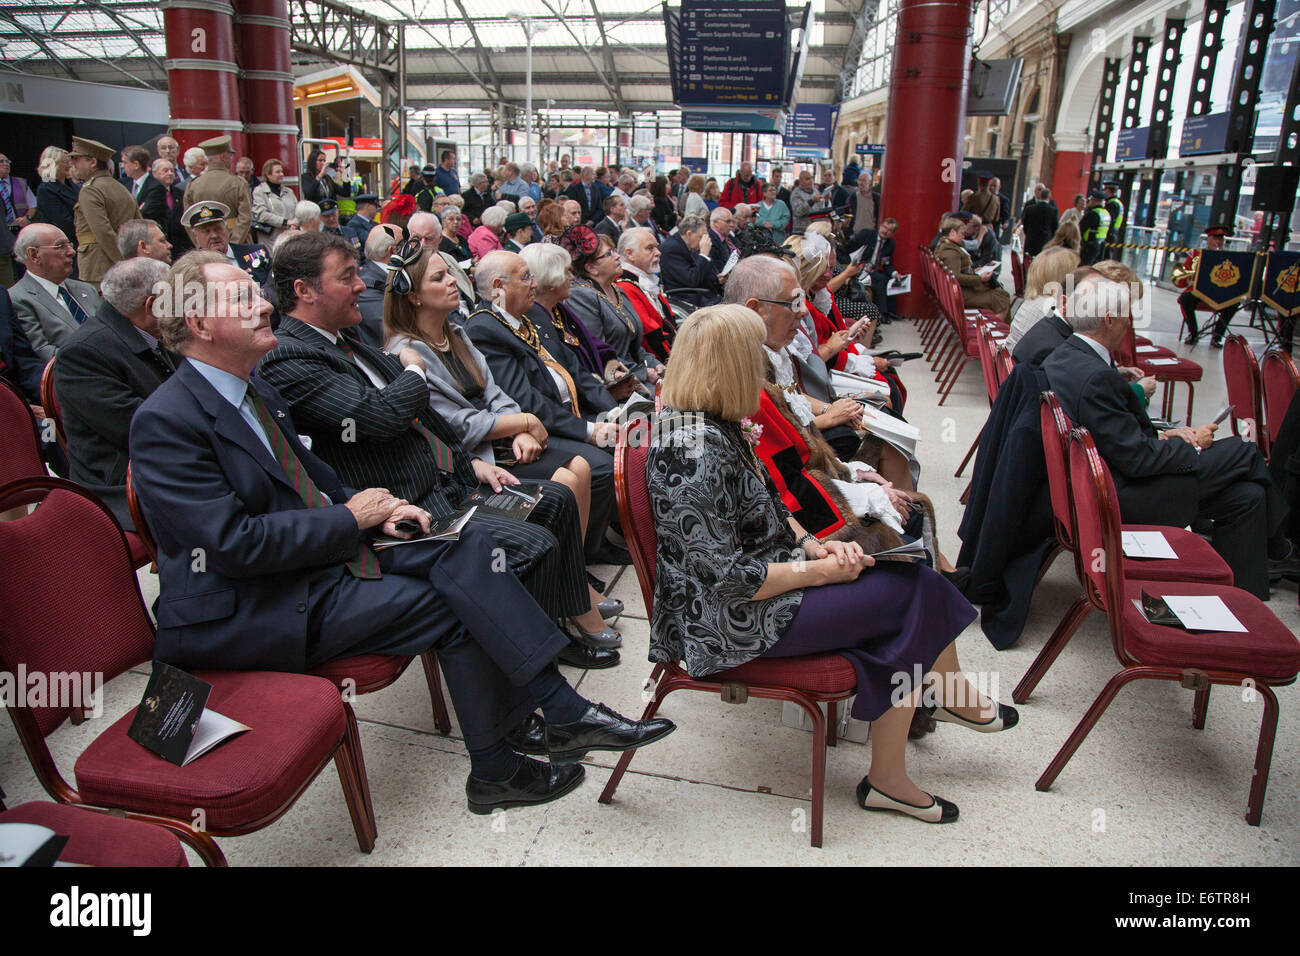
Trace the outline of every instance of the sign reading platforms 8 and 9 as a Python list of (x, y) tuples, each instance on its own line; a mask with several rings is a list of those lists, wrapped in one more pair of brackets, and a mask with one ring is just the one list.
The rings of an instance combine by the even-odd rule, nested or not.
[(721, 5), (712, 0), (683, 0), (680, 17), (680, 104), (695, 106), (779, 106), (783, 98), (789, 49), (785, 0), (737, 0)]

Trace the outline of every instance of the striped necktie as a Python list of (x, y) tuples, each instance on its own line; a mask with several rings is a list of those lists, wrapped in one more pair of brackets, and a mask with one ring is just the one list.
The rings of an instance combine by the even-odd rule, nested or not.
[(89, 317), (86, 312), (82, 309), (74, 296), (64, 286), (59, 286), (58, 290), (60, 298), (68, 309), (72, 316), (79, 325), (83, 324)]
[[(427, 442), (433, 454), (437, 468), (441, 471), (454, 474), (454, 458), (451, 449), (417, 419), (412, 421), (412, 426)], [(339, 334), (335, 341), (337, 346), (355, 363), (357, 358), (352, 345), (345, 336)]]
[[(316, 486), (291, 447), (286, 435), (276, 424), (269, 409), (251, 384), (246, 393), (246, 398), (252, 406), (270, 442), (274, 455), (307, 508), (328, 507), (329, 502)], [(363, 543), (357, 556), (346, 563), (346, 568), (355, 578), (381, 578), (377, 554)]]
[(10, 180), (6, 179), (0, 179), (0, 199), (3, 199), (4, 212), (6, 224), (12, 224), (16, 218), (16, 211), (12, 201), (12, 196)]

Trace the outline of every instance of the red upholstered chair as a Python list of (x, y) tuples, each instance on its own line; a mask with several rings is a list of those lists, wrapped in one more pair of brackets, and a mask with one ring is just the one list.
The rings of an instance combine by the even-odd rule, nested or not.
[(41, 826), (69, 839), (59, 856), (60, 862), (99, 867), (189, 867), (179, 838), (164, 828), (137, 820), (119, 818), (94, 809), (40, 801), (22, 804), (0, 814), (0, 824), (21, 823)]
[(0, 378), (0, 448), (4, 449), (0, 457), (0, 485), (22, 478), (47, 475), (47, 471), (41, 452), (39, 426), (26, 400), (20, 392), (6, 380)]
[[(750, 697), (788, 701), (798, 704), (812, 721), (812, 775), (811, 846), (821, 847), (822, 837), (826, 746), (834, 746), (838, 702), (852, 696), (856, 689), (856, 674), (847, 660), (836, 653), (787, 658), (756, 659), (734, 668), (700, 679), (691, 678), (678, 662), (655, 665), (649, 680), (655, 684), (654, 694), (641, 717), (646, 721), (655, 715), (667, 695), (680, 689), (719, 693), (724, 703), (745, 703)], [(657, 540), (645, 477), (649, 440), (645, 422), (623, 426), (615, 453), (615, 487), (621, 525), (643, 593), (648, 618), (652, 620)], [(598, 801), (609, 804), (635, 753), (629, 750), (621, 756)], [(827, 703), (827, 715), (823, 715), (818, 702)]]
[(54, 424), (56, 437), (59, 444), (66, 452), (66, 438), (61, 417), (61, 410), (54, 388), (54, 368), (55, 358), (51, 358), (44, 368), (41, 379), (40, 388), (41, 404), (49, 418)]
[[(285, 813), (331, 760), (335, 763), (361, 851), (372, 851), (377, 833), (355, 716), (330, 682), (306, 675), (263, 672), (199, 671), (196, 675), (212, 685), (209, 707), (252, 728), (182, 768), (163, 760), (126, 736), (136, 708), (105, 728), (75, 760), (75, 786), (64, 779), (46, 741), (84, 700), (25, 700), (7, 709), (41, 785), (59, 803), (103, 808), (168, 829), (191, 847), (210, 865), (225, 865), (225, 858), (213, 837), (241, 835), (266, 827)], [(0, 510), (40, 502), (29, 515), (0, 525), (0, 622), (0, 671), (52, 674), (98, 674), (106, 682), (153, 658), (154, 630), (139, 592), (123, 533), (103, 504), (73, 483), (54, 478), (28, 478), (0, 487)], [(41, 599), (55, 579), (77, 582), (53, 600)]]
[(1241, 436), (1260, 445), (1261, 450), (1266, 454), (1268, 437), (1264, 425), (1262, 410), (1260, 365), (1253, 351), (1243, 336), (1234, 333), (1227, 336), (1223, 344), (1223, 367), (1228, 401), (1233, 407), (1231, 426), (1233, 434)]
[(1004, 345), (999, 345), (997, 349), (997, 369), (999, 384), (1006, 381), (1014, 367), (1014, 362), (1011, 351)]
[[(1004, 376), (1000, 375), (997, 356), (998, 345), (994, 338), (996, 333), (991, 324), (981, 319), (976, 324), (978, 355), (987, 396), (991, 408), (996, 398), (997, 393)], [(983, 430), (982, 426), (955, 473), (954, 477), (960, 477), (968, 463), (974, 455), (981, 441)]]
[[(1086, 617), (1097, 605), (1089, 599), (1090, 590), (1082, 564), (1093, 559), (1094, 552), (1080, 550), (1073, 503), (1075, 491), (1071, 485), (1067, 456), (1071, 424), (1053, 391), (1042, 393), (1040, 420), (1058, 552), (1063, 551), (1073, 554), (1078, 578), (1083, 590), (1066, 612), (1013, 693), (1015, 703), (1024, 703)], [(1187, 582), (1231, 586), (1234, 580), (1230, 568), (1203, 538), (1185, 529), (1160, 526), (1125, 524), (1122, 531), (1160, 531), (1179, 558), (1146, 560), (1123, 557), (1126, 579), (1133, 581)]]
[[(359, 695), (374, 692), (388, 687), (399, 679), (414, 658), (402, 655), (364, 654), (327, 662), (313, 669), (308, 673), (327, 680), (348, 693)], [(429, 650), (420, 656), (429, 690), (435, 725), (438, 731), (445, 736), (451, 733), (450, 717), (442, 691), (440, 674), (435, 651)], [(152, 560), (157, 560), (157, 548), (131, 480), (130, 464), (128, 464), (126, 487), (127, 500), (133, 522)]]
[[(1200, 381), (1203, 375), (1203, 368), (1198, 363), (1181, 357), (1171, 350), (1151, 344), (1148, 339), (1137, 337), (1130, 324), (1123, 349), (1115, 358), (1121, 365), (1138, 368), (1144, 376), (1151, 376), (1164, 385), (1162, 393), (1161, 416), (1168, 421), (1173, 415), (1173, 389), (1176, 383), (1183, 382), (1188, 385), (1188, 396), (1186, 410), (1186, 419), (1190, 424), (1194, 402), (1194, 383)], [(1145, 351), (1139, 352), (1139, 347)]]
[[(1122, 669), (1111, 678), (1038, 781), (1035, 788), (1046, 791), (1118, 693), (1126, 684), (1139, 679), (1174, 681), (1195, 692), (1192, 727), (1203, 730), (1211, 685), (1218, 684), (1248, 691), (1248, 701), (1258, 694), (1263, 700), (1263, 713), (1246, 815), (1249, 825), (1260, 824), (1278, 718), (1278, 703), (1272, 687), (1293, 683), (1300, 668), (1300, 641), (1255, 597), (1234, 587), (1181, 581), (1154, 588), (1151, 582), (1128, 581), (1121, 549), (1118, 501), (1109, 473), (1086, 429), (1076, 428), (1071, 433), (1069, 461), (1080, 553), (1103, 555), (1105, 560), (1082, 562), (1090, 602), (1107, 614), (1113, 648)], [(1135, 605), (1144, 589), (1162, 594), (1219, 597), (1246, 628), (1246, 633), (1193, 632), (1149, 623)]]
[(1012, 275), (1015, 296), (1023, 296), (1027, 270), (1033, 257), (1029, 256), (1022, 257), (1018, 252), (1012, 249), (1011, 253)]
[(1264, 430), (1271, 450), (1294, 395), (1300, 388), (1300, 369), (1290, 354), (1276, 346), (1267, 349), (1260, 361), (1262, 402), (1265, 424)]

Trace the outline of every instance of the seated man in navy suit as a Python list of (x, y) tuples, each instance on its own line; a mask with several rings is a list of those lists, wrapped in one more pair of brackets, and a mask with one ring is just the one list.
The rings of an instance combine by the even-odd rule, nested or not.
[[(249, 378), (259, 359), (278, 344), (268, 319), (272, 310), (250, 277), (219, 254), (193, 252), (170, 269), (159, 324), (165, 346), (185, 357), (174, 374), (139, 407), (131, 424), (130, 443), (134, 483), (157, 545), (160, 582), (155, 657), (181, 667), (307, 671), (329, 660), (367, 654), (415, 655), (436, 647), (471, 758), (467, 795), (471, 812), (551, 801), (578, 786), (584, 771), (574, 762), (590, 749), (623, 751), (657, 740), (675, 729), (669, 721), (632, 722), (577, 695), (552, 662), (568, 641), (512, 575), (493, 570), (491, 537), (469, 525), (455, 541), (427, 541), (375, 552), (368, 546), (373, 532), (404, 537), (399, 521), (429, 528), (429, 513), (381, 488), (350, 489), (300, 442), (286, 405), (272, 386)], [(544, 715), (549, 764), (520, 757), (503, 742), (506, 734), (537, 706)]]

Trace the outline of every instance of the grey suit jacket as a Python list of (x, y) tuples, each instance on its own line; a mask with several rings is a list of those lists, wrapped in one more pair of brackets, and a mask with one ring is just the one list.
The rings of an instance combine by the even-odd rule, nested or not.
[[(26, 274), (8, 290), (15, 316), (20, 323), (33, 349), (42, 363), (48, 363), (59, 349), (79, 326), (62, 302), (51, 296), (31, 274)], [(99, 309), (101, 300), (93, 285), (69, 277), (63, 285), (75, 298), (88, 316), (94, 316)]]

